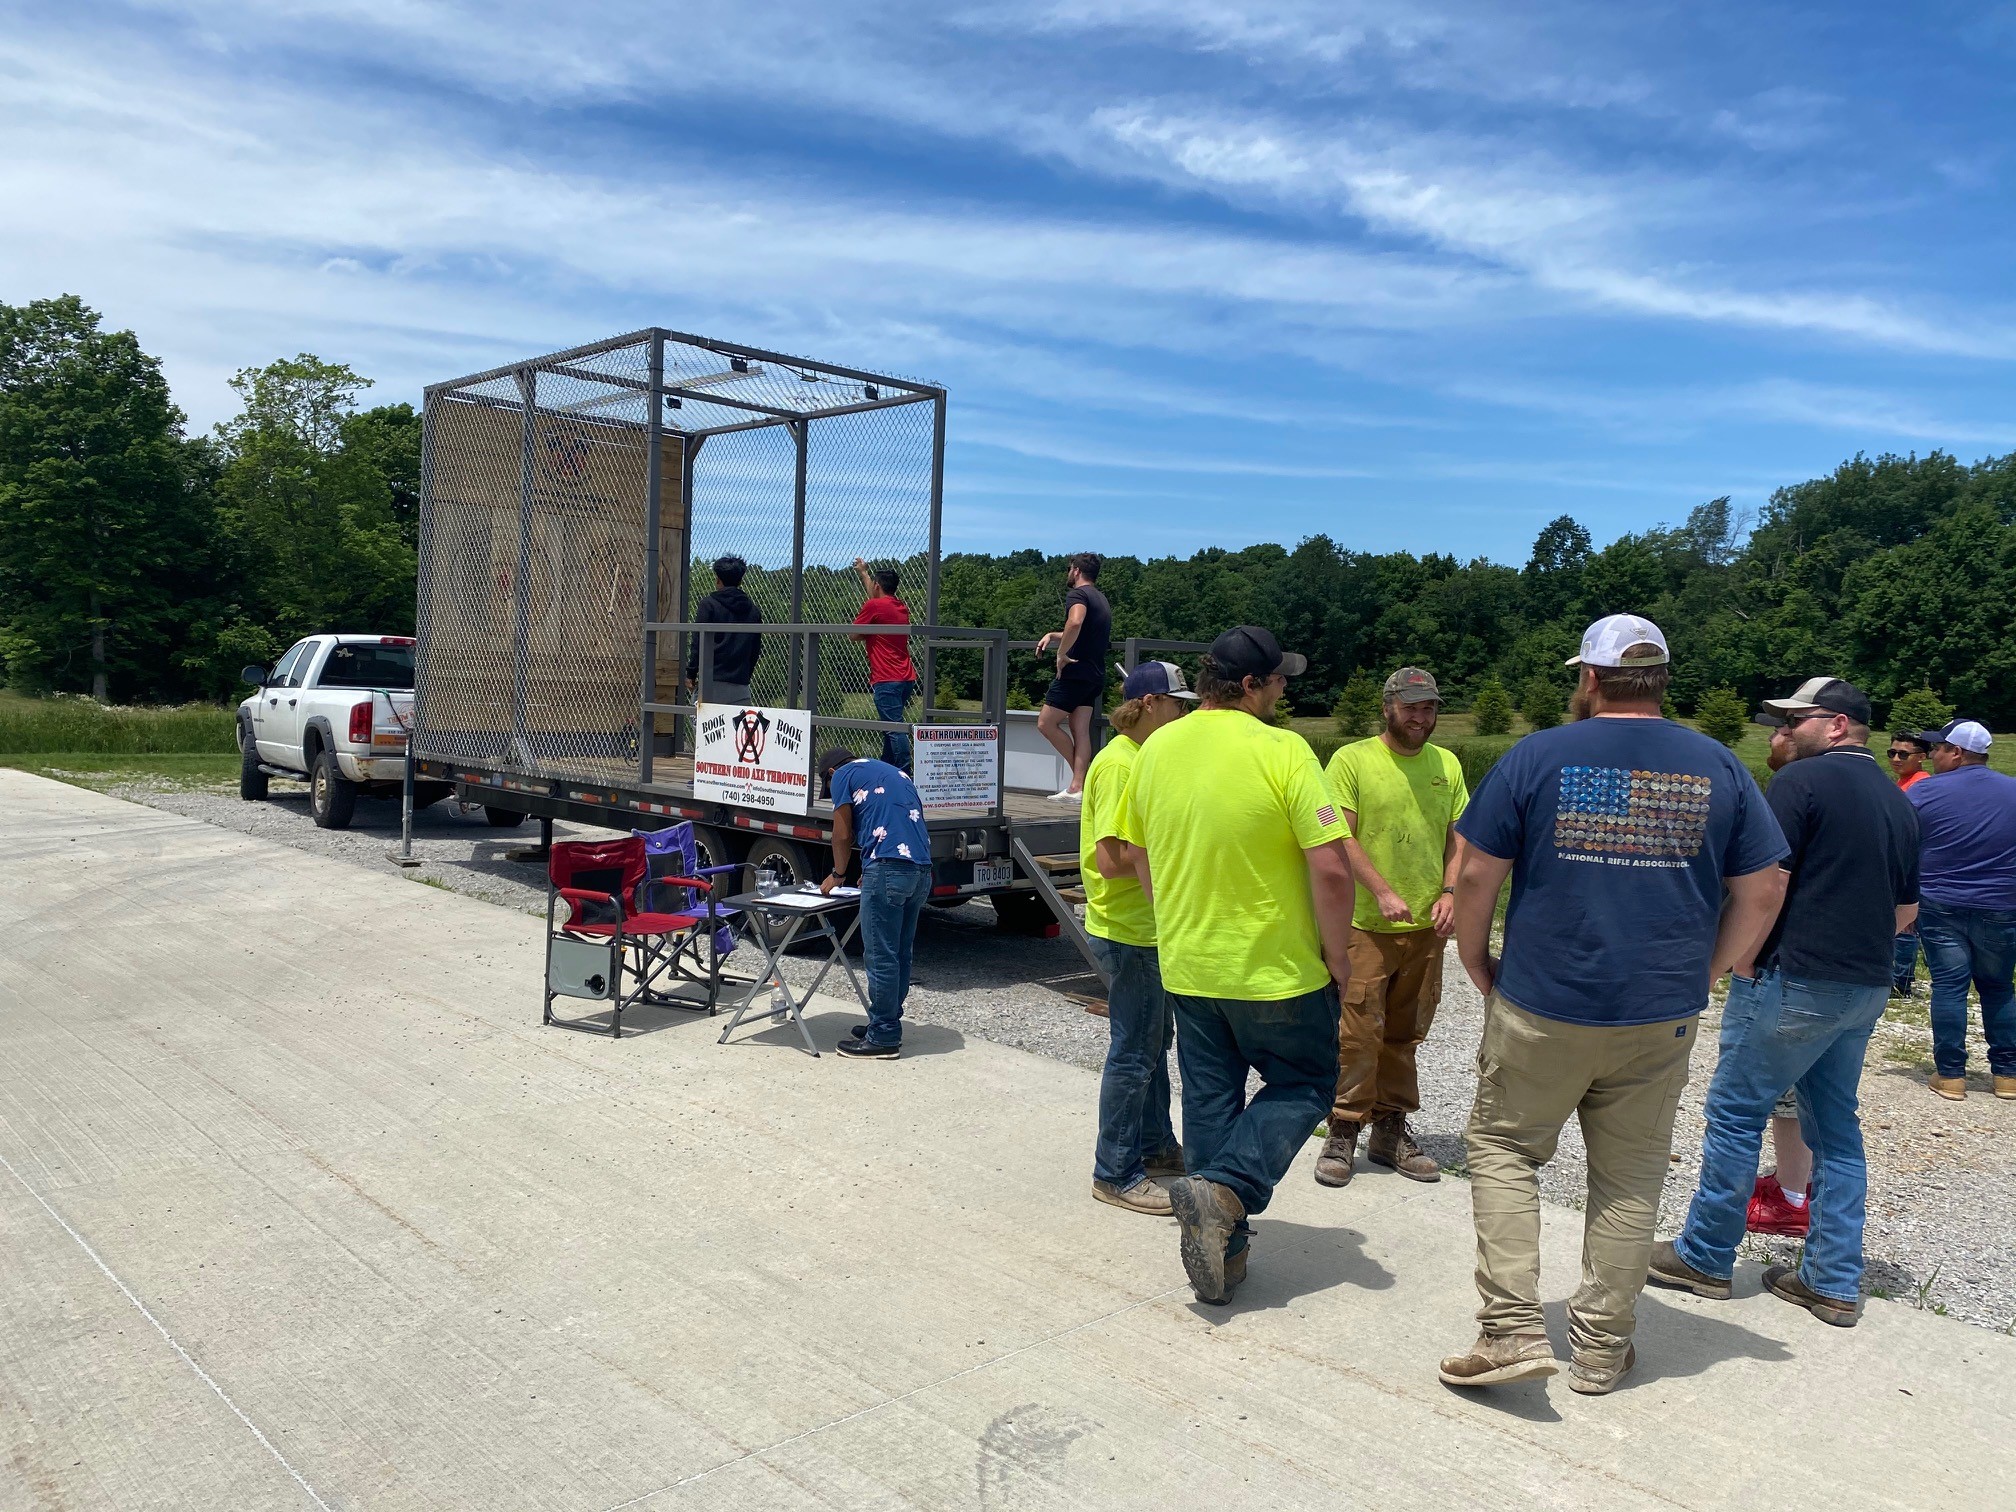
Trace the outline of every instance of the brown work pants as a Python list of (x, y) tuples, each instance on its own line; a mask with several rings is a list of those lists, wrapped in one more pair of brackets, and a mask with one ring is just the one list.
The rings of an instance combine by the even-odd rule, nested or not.
[(1387, 1113), (1411, 1114), (1420, 1107), (1415, 1053), (1428, 1034), (1441, 996), (1445, 941), (1430, 928), (1403, 932), (1371, 932), (1352, 927), (1349, 948), (1351, 979), (1342, 997), (1339, 1037), (1339, 1077), (1330, 1117), (1332, 1130), (1341, 1122), (1366, 1123)]
[(1693, 1018), (1624, 1026), (1592, 1026), (1552, 1020), (1525, 1011), (1492, 993), (1478, 1056), (1478, 1092), (1466, 1133), (1477, 1244), (1476, 1280), (1483, 1304), (1477, 1315), (1486, 1335), (1545, 1332), (1539, 1287), (1541, 1217), (1537, 1171), (1554, 1156), (1559, 1133), (1571, 1113), (1578, 1116), (1587, 1152), (1588, 1182), (1581, 1284), (1568, 1306), (1571, 1345), (1578, 1356), (1605, 1367), (1619, 1363), (1635, 1326), (1635, 1302), (1645, 1283), (1662, 1188), (1670, 1165), (1671, 1135), (1698, 1023)]

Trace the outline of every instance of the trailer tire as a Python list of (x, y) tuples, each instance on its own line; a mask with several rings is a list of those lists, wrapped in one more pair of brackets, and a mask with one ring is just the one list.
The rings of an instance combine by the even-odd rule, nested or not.
[[(794, 841), (771, 836), (762, 836), (753, 840), (744, 861), (746, 870), (737, 877), (752, 890), (756, 887), (755, 874), (766, 866), (776, 871), (783, 886), (790, 889), (804, 883), (815, 884), (825, 876), (826, 868), (815, 863), (806, 847)], [(774, 923), (759, 916), (752, 916), (749, 921), (752, 929), (762, 931), (766, 941), (773, 949), (789, 927), (788, 921)], [(845, 933), (847, 915), (838, 914), (831, 921), (835, 930)]]
[(492, 829), (514, 829), (520, 826), (527, 816), (521, 812), (485, 805), (484, 812), (487, 823)]
[(998, 927), (1012, 933), (1032, 935), (1046, 934), (1058, 927), (1058, 922), (1047, 901), (1034, 890), (998, 892), (988, 895), (988, 901), (995, 913)]
[(358, 792), (356, 784), (342, 776), (334, 752), (319, 750), (316, 755), (310, 778), (310, 801), (311, 815), (316, 826), (325, 829), (340, 830), (348, 828), (352, 820)]
[(241, 754), (240, 797), (246, 801), (262, 801), (269, 797), (269, 776), (261, 769), (255, 738), (241, 719), (238, 732)]

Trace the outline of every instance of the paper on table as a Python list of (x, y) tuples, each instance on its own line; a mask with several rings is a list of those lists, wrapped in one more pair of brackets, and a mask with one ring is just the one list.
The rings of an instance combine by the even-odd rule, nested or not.
[(835, 887), (831, 894), (822, 894), (815, 888), (800, 888), (785, 891), (760, 899), (760, 905), (766, 907), (781, 907), (798, 910), (810, 910), (838, 899), (853, 899), (859, 897), (859, 888)]

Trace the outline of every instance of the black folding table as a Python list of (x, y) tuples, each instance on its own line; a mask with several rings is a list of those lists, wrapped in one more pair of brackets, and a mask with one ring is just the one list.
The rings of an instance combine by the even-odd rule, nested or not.
[[(748, 892), (723, 899), (718, 907), (741, 910), (739, 917), (765, 956), (756, 978), (742, 997), (716, 1043), (725, 1043), (744, 1020), (763, 1022), (788, 1017), (798, 1028), (808, 1054), (819, 1056), (803, 1020), (803, 1009), (836, 961), (845, 972), (865, 1012), (869, 1000), (846, 954), (846, 946), (859, 927), (858, 894), (820, 896), (816, 889), (801, 888), (770, 895)], [(795, 995), (781, 973), (781, 961), (786, 951), (802, 938), (822, 937), (828, 942), (828, 956), (807, 988)], [(857, 911), (843, 932), (834, 928), (834, 916), (849, 908)], [(766, 1011), (752, 1011), (757, 1000), (766, 990), (772, 993), (773, 1006)], [(772, 944), (772, 926), (785, 926)]]

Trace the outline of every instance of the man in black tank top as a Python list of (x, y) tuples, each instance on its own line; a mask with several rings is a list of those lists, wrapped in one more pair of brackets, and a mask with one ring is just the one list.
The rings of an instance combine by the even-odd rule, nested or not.
[(1036, 645), (1039, 656), (1055, 647), (1056, 676), (1047, 690), (1038, 723), (1039, 730), (1069, 765), (1071, 775), (1065, 788), (1051, 797), (1058, 802), (1080, 802), (1085, 776), (1093, 755), (1090, 727), (1093, 713), (1103, 701), (1107, 659), (1110, 652), (1112, 617), (1109, 602), (1096, 585), (1102, 559), (1092, 552), (1073, 555), (1067, 573), (1066, 628), (1045, 635)]

